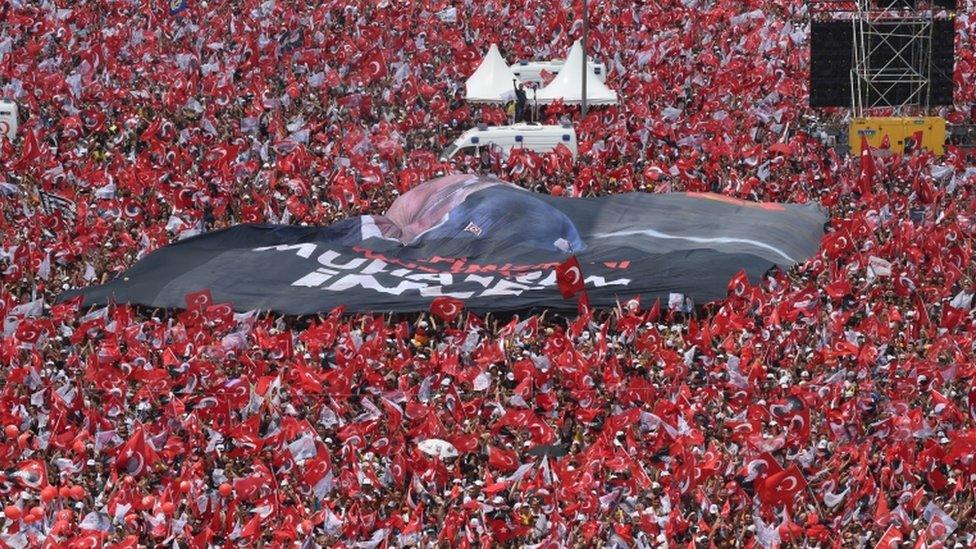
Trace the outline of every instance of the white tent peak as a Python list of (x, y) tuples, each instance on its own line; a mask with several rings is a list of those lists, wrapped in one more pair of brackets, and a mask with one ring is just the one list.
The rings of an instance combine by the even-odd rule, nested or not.
[[(544, 88), (538, 92), (537, 98), (540, 103), (548, 103), (560, 99), (565, 103), (580, 103), (582, 94), (582, 80), (581, 76), (583, 59), (583, 54), (580, 42), (576, 41), (571, 48), (564, 64), (556, 77)], [(617, 94), (603, 83), (595, 74), (592, 68), (588, 63), (586, 74), (587, 96), (587, 103), (593, 105), (617, 104)]]
[(514, 91), (512, 81), (516, 77), (499, 52), (497, 45), (493, 43), (478, 68), (466, 81), (466, 100), (473, 102), (506, 102), (514, 98)]

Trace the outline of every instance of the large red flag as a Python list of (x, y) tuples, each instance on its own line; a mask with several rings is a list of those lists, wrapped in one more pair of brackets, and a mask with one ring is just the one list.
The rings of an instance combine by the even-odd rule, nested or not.
[(860, 171), (858, 182), (859, 191), (862, 196), (870, 196), (873, 185), (874, 176), (876, 172), (876, 167), (869, 143), (866, 136), (862, 135), (861, 146)]

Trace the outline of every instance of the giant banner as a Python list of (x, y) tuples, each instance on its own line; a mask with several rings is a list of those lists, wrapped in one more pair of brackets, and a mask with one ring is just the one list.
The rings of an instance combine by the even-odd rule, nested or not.
[(753, 282), (774, 265), (787, 266), (803, 261), (818, 250), (827, 216), (817, 204), (750, 203), (712, 194), (679, 193), (663, 194), (633, 193), (594, 198), (567, 198), (536, 194), (488, 176), (450, 175), (424, 183), (397, 199), (385, 214), (351, 218), (326, 227), (242, 225), (186, 239), (151, 253), (109, 284), (65, 292), (63, 299), (82, 294), (86, 305), (122, 302), (158, 307), (183, 307), (185, 294), (209, 288), (215, 302), (230, 302), (237, 310), (268, 310), (288, 314), (317, 313), (342, 305), (350, 312), (401, 312), (425, 310), (438, 295), (458, 298), (474, 311), (511, 311), (537, 308), (574, 309), (575, 301), (564, 300), (557, 287), (555, 267), (574, 254), (579, 260), (591, 306), (608, 306), (639, 295), (646, 303), (660, 297), (665, 304), (671, 294), (682, 294), (700, 303), (725, 297), (729, 280), (743, 269)]

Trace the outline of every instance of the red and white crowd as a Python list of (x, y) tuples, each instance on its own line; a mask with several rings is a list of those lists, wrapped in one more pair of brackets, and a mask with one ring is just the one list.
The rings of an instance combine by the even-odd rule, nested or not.
[[(381, 212), (399, 194), (440, 173), (474, 168), (438, 162), (438, 152), (468, 126), (506, 121), (504, 107), (466, 104), (463, 83), (493, 42), (511, 59), (558, 59), (581, 33), (580, 1), (189, 0), (171, 16), (169, 3), (126, 0), (7, 0), (0, 9), (0, 96), (20, 105), (18, 137), (0, 142), (0, 503), (0, 547), (248, 546), (805, 547), (969, 547), (976, 543), (976, 318), (973, 313), (976, 164), (964, 149), (886, 156), (866, 182), (856, 157), (839, 156), (808, 131), (811, 120), (841, 117), (807, 108), (808, 8), (801, 0), (590, 1), (590, 53), (604, 61), (621, 104), (580, 113), (578, 106), (551, 105), (546, 120), (572, 119), (580, 138), (577, 162), (559, 154), (513, 154), (495, 166), (504, 178), (538, 191), (580, 196), (625, 192), (712, 191), (747, 200), (821, 202), (832, 216), (821, 251), (810, 260), (754, 285), (730, 280), (729, 297), (690, 315), (636, 300), (585, 315), (346, 315), (340, 310), (300, 319), (215, 305), (194, 310), (149, 310), (120, 304), (90, 309), (55, 301), (62, 290), (110, 280), (148, 252), (189, 235), (242, 222), (324, 224), (363, 212)], [(955, 106), (941, 112), (952, 124), (972, 121), (976, 90), (974, 48), (957, 46)], [(969, 45), (976, 30), (967, 0), (956, 17), (957, 41)]]

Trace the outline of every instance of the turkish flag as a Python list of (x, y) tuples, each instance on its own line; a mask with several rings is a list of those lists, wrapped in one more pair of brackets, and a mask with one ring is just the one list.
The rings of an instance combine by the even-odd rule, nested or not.
[(137, 476), (141, 474), (150, 466), (159, 459), (154, 449), (150, 445), (146, 443), (144, 431), (141, 425), (136, 427), (134, 433), (121, 448), (116, 458), (116, 465), (121, 473)]
[(930, 522), (925, 532), (925, 537), (932, 547), (948, 538), (958, 527), (958, 523), (947, 513), (931, 500), (923, 511), (923, 518)]
[(571, 298), (584, 289), (584, 281), (579, 262), (575, 255), (571, 257), (556, 267), (556, 278), (561, 293), (564, 299)]
[(382, 52), (378, 50), (365, 57), (358, 68), (356, 76), (361, 86), (368, 86), (377, 80), (387, 75), (387, 62)]
[(740, 297), (744, 295), (749, 287), (749, 282), (748, 277), (744, 269), (741, 270), (729, 281), (727, 289), (729, 294)]
[(213, 299), (209, 289), (204, 289), (199, 291), (189, 293), (185, 295), (185, 301), (187, 305), (187, 310), (194, 311), (204, 311), (213, 304)]
[(853, 289), (849, 281), (845, 279), (839, 279), (828, 284), (825, 288), (827, 295), (833, 299), (838, 300), (851, 293)]
[(261, 518), (260, 514), (255, 514), (245, 525), (240, 534), (243, 539), (252, 539), (258, 537), (261, 533)]
[(42, 152), (38, 144), (37, 137), (34, 131), (28, 131), (23, 141), (20, 158), (16, 162), (11, 165), (11, 169), (18, 171), (25, 169), (41, 156)]
[(914, 132), (912, 136), (905, 140), (904, 149), (904, 154), (910, 154), (917, 151), (921, 150), (921, 146), (923, 137), (923, 133), (921, 130)]
[(41, 333), (41, 330), (39, 326), (30, 320), (23, 320), (18, 324), (14, 335), (17, 340), (24, 343), (36, 343), (40, 337)]
[(464, 308), (464, 302), (458, 299), (446, 296), (441, 296), (434, 299), (430, 305), (430, 312), (446, 322), (450, 322), (458, 316)]
[(233, 307), (229, 302), (207, 306), (203, 312), (203, 317), (208, 321), (221, 326), (230, 326), (233, 322)]
[(73, 549), (94, 548), (103, 547), (107, 536), (106, 532), (94, 532), (90, 531), (77, 537), (72, 538), (67, 546)]
[(660, 316), (661, 307), (660, 298), (656, 298), (655, 302), (651, 309), (646, 316), (646, 320), (651, 322), (655, 322), (659, 320)]
[(863, 196), (870, 196), (873, 185), (874, 176), (876, 172), (876, 168), (871, 149), (866, 137), (862, 135), (861, 145), (860, 174), (858, 180), (859, 193)]
[(314, 394), (320, 394), (324, 389), (322, 383), (315, 371), (308, 367), (301, 361), (295, 361), (291, 366), (290, 372), (293, 379), (293, 383), (306, 392)]
[[(950, 464), (971, 454), (976, 453), (976, 430), (969, 429), (956, 431), (950, 434), (951, 440), (950, 446), (943, 459), (945, 463)], [(976, 393), (976, 389), (970, 393), (970, 401), (972, 397)]]
[(520, 430), (529, 430), (533, 440), (538, 444), (553, 444), (557, 438), (551, 428), (532, 411), (524, 410), (514, 410), (506, 412), (493, 427), (493, 432), (496, 433), (503, 427), (509, 427)]
[(585, 291), (580, 294), (579, 299), (577, 304), (578, 314), (584, 319), (588, 321), (588, 318), (587, 318), (591, 311), (590, 304), (587, 293)]
[(823, 237), (822, 242), (824, 252), (828, 258), (835, 259), (846, 253), (850, 252), (854, 247), (851, 236), (845, 230), (840, 230), (828, 234)]
[(516, 452), (502, 450), (494, 446), (489, 445), (488, 450), (488, 462), (489, 468), (503, 472), (511, 472), (517, 470), (519, 463)]
[(773, 474), (766, 477), (759, 487), (759, 491), (760, 499), (767, 505), (791, 504), (797, 494), (806, 488), (807, 483), (798, 467), (794, 464), (790, 468)]
[(304, 473), (301, 475), (303, 480), (309, 487), (314, 488), (321, 481), (326, 478), (331, 468), (330, 456), (326, 448), (322, 447), (317, 449), (317, 454), (304, 464)]
[[(746, 481), (751, 481), (761, 476), (768, 477), (783, 471), (782, 467), (776, 459), (768, 451), (763, 453), (745, 463), (740, 469), (738, 473), (739, 477)], [(758, 481), (757, 487), (761, 487), (762, 481)]]
[(887, 529), (882, 537), (876, 545), (874, 549), (897, 549), (903, 540), (903, 537), (899, 529), (894, 524)]
[(37, 460), (30, 460), (22, 463), (12, 472), (8, 472), (8, 476), (16, 481), (20, 485), (28, 488), (37, 489), (43, 488), (48, 485), (47, 472), (44, 462)]

